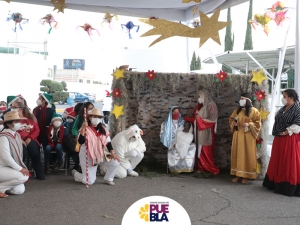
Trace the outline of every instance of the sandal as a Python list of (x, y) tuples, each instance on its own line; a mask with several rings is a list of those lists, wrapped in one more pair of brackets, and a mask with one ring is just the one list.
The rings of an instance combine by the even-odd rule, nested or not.
[(0, 198), (7, 198), (9, 196), (7, 194), (0, 192)]
[(244, 184), (248, 184), (249, 183), (249, 179), (244, 178), (241, 183)]
[(232, 179), (233, 184), (234, 183), (238, 183), (241, 178), (240, 177), (236, 177)]

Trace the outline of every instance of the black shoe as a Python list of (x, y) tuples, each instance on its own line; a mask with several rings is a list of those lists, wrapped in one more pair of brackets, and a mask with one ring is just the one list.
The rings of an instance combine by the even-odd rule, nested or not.
[(50, 168), (49, 164), (45, 164), (45, 174), (50, 174)]
[(56, 171), (60, 169), (63, 163), (62, 161), (58, 162), (54, 165), (54, 166), (53, 170)]
[(45, 176), (44, 173), (42, 174), (36, 174), (36, 178), (39, 180), (45, 180)]

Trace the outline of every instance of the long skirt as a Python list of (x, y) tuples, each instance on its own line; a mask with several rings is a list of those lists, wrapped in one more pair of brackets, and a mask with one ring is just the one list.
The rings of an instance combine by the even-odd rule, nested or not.
[(300, 197), (300, 134), (294, 134), (291, 136), (288, 135), (284, 136), (276, 136), (273, 142), (271, 156), (268, 168), (267, 173), (263, 182), (263, 186), (270, 190), (274, 190), (274, 192), (288, 196), (296, 196)]

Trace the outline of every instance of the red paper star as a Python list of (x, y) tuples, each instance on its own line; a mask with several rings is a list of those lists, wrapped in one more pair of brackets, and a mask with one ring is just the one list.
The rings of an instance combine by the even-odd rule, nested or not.
[(264, 101), (266, 97), (265, 92), (260, 90), (258, 91), (256, 91), (255, 94), (255, 100), (262, 101)]
[(156, 81), (156, 74), (153, 69), (152, 71), (148, 70), (148, 72), (146, 74), (146, 80), (149, 81), (153, 81), (151, 80)]
[(111, 95), (116, 99), (117, 99), (119, 102), (121, 97), (122, 91), (120, 89), (116, 88), (115, 88)]
[(224, 81), (228, 82), (227, 73), (224, 71), (220, 70), (220, 71), (217, 75), (217, 77), (216, 82), (220, 82), (218, 81), (224, 82)]

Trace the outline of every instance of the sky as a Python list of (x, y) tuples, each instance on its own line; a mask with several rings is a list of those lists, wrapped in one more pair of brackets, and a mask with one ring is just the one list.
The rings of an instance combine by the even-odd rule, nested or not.
[[(152, 27), (137, 20), (138, 18), (119, 16), (118, 21), (113, 20), (111, 29), (107, 23), (101, 24), (104, 15), (100, 13), (94, 13), (65, 9), (65, 14), (53, 12), (53, 7), (39, 6), (12, 2), (8, 4), (4, 1), (0, 1), (0, 46), (7, 46), (7, 41), (14, 42), (16, 39), (19, 44), (27, 47), (38, 46), (42, 50), (43, 44), (29, 44), (29, 42), (41, 43), (47, 40), (49, 55), (46, 64), (49, 69), (56, 65), (62, 70), (63, 63), (63, 59), (67, 58), (76, 59), (86, 59), (86, 70), (95, 73), (96, 79), (104, 82), (112, 80), (110, 74), (115, 67), (129, 63), (140, 70), (153, 69), (159, 64), (160, 72), (187, 72), (186, 54), (190, 60), (194, 50), (203, 60), (213, 54), (221, 54), (224, 50), (225, 29), (220, 31), (221, 46), (211, 40), (208, 41), (199, 49), (199, 39), (189, 39), (178, 37), (169, 38), (149, 48), (150, 43), (157, 37), (138, 37)], [(283, 46), (284, 39), (288, 22), (281, 27), (277, 27), (273, 24), (270, 25), (270, 33), (268, 37), (260, 27), (252, 31), (254, 50), (263, 50), (279, 48)], [(232, 28), (235, 38), (234, 51), (243, 51), (246, 30), (249, 2), (231, 8), (232, 22)], [(13, 33), (14, 22), (5, 22), (9, 11), (14, 12), (21, 12), (24, 18), (28, 18), (30, 23), (22, 25), (24, 30)], [(276, 1), (268, 0), (253, 0), (253, 13), (264, 13), (266, 8), (269, 8)], [(49, 24), (41, 25), (40, 19), (49, 13), (53, 14), (58, 24), (58, 29), (53, 29), (50, 35), (47, 33), (49, 28)], [(139, 32), (132, 31), (133, 39), (129, 39), (126, 29), (122, 30), (121, 25), (126, 23), (130, 20), (135, 24), (140, 26)], [(91, 39), (79, 26), (85, 23), (89, 23), (100, 32), (100, 37), (95, 31)], [(295, 26), (292, 22), (287, 42), (288, 46), (295, 44)], [(219, 21), (226, 21), (227, 17), (227, 10), (222, 10), (220, 16)], [(292, 5), (294, 0), (282, 1), (288, 5)], [(295, 21), (292, 17), (290, 21)], [(186, 50), (188, 45), (188, 53)]]

